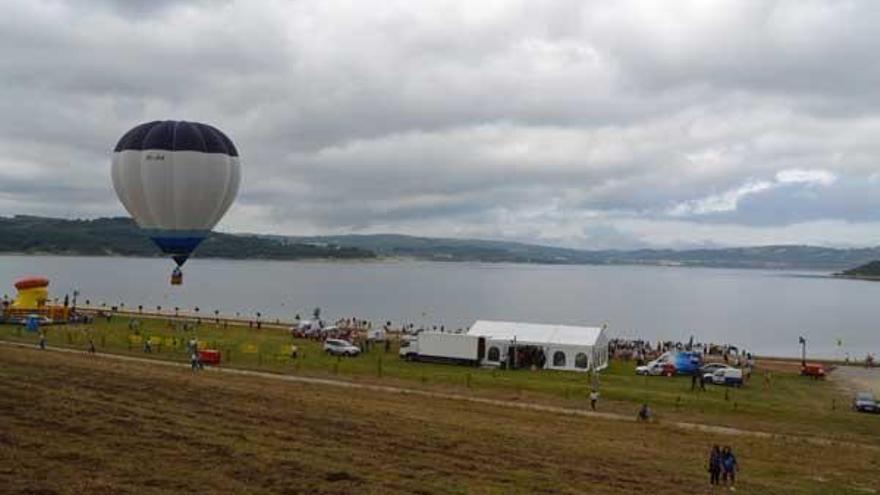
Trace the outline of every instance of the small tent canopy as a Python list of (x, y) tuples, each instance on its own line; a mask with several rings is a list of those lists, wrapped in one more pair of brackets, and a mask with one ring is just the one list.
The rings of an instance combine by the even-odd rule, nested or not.
[(543, 350), (546, 360), (543, 368), (580, 371), (596, 370), (605, 368), (608, 361), (606, 327), (585, 327), (577, 326), (482, 320), (478, 320), (468, 329), (468, 334), (485, 338), (487, 350), (486, 364), (498, 364), (505, 361), (509, 349), (512, 345), (537, 347)]

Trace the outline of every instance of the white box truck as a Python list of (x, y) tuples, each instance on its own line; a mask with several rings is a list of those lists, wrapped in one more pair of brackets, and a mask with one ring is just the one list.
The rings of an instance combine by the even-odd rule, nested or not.
[(485, 355), (485, 338), (463, 334), (459, 334), (436, 332), (422, 332), (401, 341), (400, 356), (405, 359), (413, 361), (419, 361), (453, 363), (472, 365), (479, 365)]

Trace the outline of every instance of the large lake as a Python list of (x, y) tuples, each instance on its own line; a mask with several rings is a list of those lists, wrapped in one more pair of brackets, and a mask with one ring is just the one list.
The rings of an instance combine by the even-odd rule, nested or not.
[(60, 297), (79, 289), (79, 299), (99, 303), (190, 308), (198, 306), (203, 313), (252, 314), (259, 311), (267, 318), (291, 319), (295, 314), (308, 315), (318, 306), (328, 319), (353, 316), (374, 321), (464, 328), (476, 319), (488, 319), (594, 325), (607, 323), (612, 336), (686, 340), (693, 334), (697, 340), (738, 344), (761, 354), (799, 356), (798, 335), (808, 338), (808, 352), (813, 356), (863, 358), (867, 352), (880, 352), (880, 336), (876, 331), (880, 322), (880, 283), (833, 279), (822, 274), (753, 270), (631, 266), (562, 266), (398, 261), (378, 262), (304, 262), (192, 260), (186, 265), (184, 286), (171, 288), (168, 278), (173, 263), (163, 259), (99, 258), (36, 256), (0, 256), (0, 293), (14, 294), (13, 280), (21, 275), (38, 274), (51, 278), (50, 295)]

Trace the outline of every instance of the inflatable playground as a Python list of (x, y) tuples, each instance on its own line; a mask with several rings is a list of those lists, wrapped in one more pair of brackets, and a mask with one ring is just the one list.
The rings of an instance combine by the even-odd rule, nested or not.
[(29, 276), (18, 280), (13, 284), (17, 292), (15, 298), (11, 300), (4, 298), (2, 302), (2, 314), (0, 320), (10, 323), (27, 323), (31, 326), (34, 321), (42, 323), (67, 322), (71, 314), (70, 308), (66, 305), (54, 305), (49, 303), (49, 279), (39, 276)]

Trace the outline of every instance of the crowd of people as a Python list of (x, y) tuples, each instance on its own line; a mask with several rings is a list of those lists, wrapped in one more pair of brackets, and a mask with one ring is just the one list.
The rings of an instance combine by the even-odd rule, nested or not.
[(609, 357), (625, 361), (635, 360), (637, 365), (641, 365), (667, 352), (676, 351), (687, 351), (698, 352), (705, 356), (717, 356), (722, 358), (725, 363), (732, 363), (738, 366), (746, 364), (746, 361), (752, 359), (751, 353), (736, 346), (726, 344), (704, 343), (694, 342), (692, 338), (689, 342), (669, 341), (659, 341), (653, 342), (648, 340), (615, 338), (610, 340), (608, 344)]

